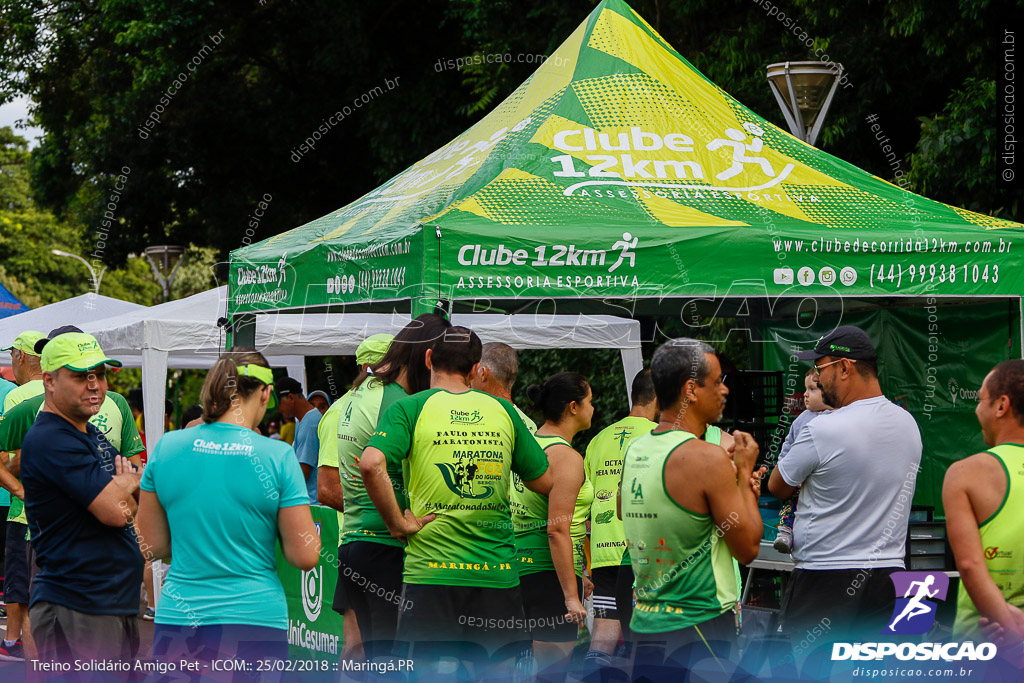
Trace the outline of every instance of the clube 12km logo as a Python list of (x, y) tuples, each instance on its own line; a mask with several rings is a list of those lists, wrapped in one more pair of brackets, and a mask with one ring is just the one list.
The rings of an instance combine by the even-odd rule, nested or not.
[[(894, 585), (896, 603), (888, 624), (881, 632), (886, 637), (918, 635), (927, 633), (933, 626), (938, 608), (938, 602), (946, 599), (949, 588), (949, 578), (944, 572), (893, 572), (890, 577)], [(878, 660), (894, 655), (898, 660), (987, 661), (993, 659), (998, 652), (995, 644), (966, 642), (837, 642), (833, 644), (831, 660)]]

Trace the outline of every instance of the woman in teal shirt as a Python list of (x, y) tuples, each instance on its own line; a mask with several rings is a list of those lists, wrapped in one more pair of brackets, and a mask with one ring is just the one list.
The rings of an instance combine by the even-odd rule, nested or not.
[(254, 350), (232, 349), (209, 372), (201, 392), (204, 425), (165, 434), (153, 449), (142, 480), (139, 516), (140, 546), (146, 560), (174, 556), (156, 611), (153, 655), (167, 661), (237, 658), (249, 661), (287, 657), (287, 605), (276, 569), (275, 546), (278, 536), (287, 562), (306, 571), (318, 565), (320, 538), (312, 521), (304, 478), (291, 445), (264, 437), (255, 430), (269, 408), (274, 408), (273, 375), (265, 358)]

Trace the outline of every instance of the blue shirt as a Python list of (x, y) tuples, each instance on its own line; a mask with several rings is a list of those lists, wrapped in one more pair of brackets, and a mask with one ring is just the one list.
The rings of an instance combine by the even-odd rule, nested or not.
[(3, 407), (4, 400), (8, 393), (17, 387), (17, 384), (11, 382), (1, 377), (0, 378), (0, 415), (4, 414)]
[(113, 478), (115, 457), (118, 453), (92, 424), (87, 424), (85, 432), (81, 432), (65, 419), (53, 413), (41, 412), (22, 441), (21, 472), (32, 544), (40, 570), (32, 585), (30, 605), (43, 601), (61, 605), (79, 612), (101, 615), (137, 615), (139, 608), (139, 590), (144, 564), (133, 525), (111, 527), (101, 522), (86, 509)]
[(314, 408), (307, 412), (299, 422), (296, 428), (294, 448), (299, 463), (309, 465), (312, 469), (306, 482), (310, 505), (317, 504), (317, 478), (319, 455), (319, 443), (318, 428), (322, 415), (318, 410)]
[(804, 429), (810, 421), (821, 415), (828, 414), (831, 410), (817, 411), (805, 409), (794, 420), (782, 446), (778, 460), (780, 461), (784, 458)]
[(152, 451), (141, 483), (142, 490), (156, 493), (168, 519), (173, 560), (157, 607), (156, 624), (195, 625), (234, 624), (287, 629), (287, 609), (284, 592), (277, 575), (275, 550), (278, 533), (278, 509), (308, 504), (302, 473), (290, 444), (273, 440), (241, 426), (228, 423), (214, 423), (166, 433)]

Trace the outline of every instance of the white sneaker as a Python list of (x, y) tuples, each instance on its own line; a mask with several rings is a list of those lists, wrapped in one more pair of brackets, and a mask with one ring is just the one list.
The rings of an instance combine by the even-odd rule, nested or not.
[(782, 526), (778, 526), (778, 533), (773, 545), (774, 549), (781, 553), (790, 554), (793, 548), (793, 533), (791, 527)]

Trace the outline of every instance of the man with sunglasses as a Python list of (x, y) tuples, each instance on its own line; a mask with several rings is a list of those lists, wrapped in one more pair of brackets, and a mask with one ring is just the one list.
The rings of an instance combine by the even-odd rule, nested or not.
[(138, 654), (139, 636), (137, 617), (144, 562), (131, 519), (137, 507), (140, 473), (112, 447), (92, 421), (107, 397), (106, 365), (120, 367), (121, 363), (106, 356), (93, 336), (80, 333), (54, 335), (42, 349), (41, 363), (45, 393), (43, 408), (22, 440), (21, 468), (28, 516), (40, 570), (32, 585), (30, 607), (32, 632), (42, 661), (72, 661), (76, 655), (130, 661)]
[(819, 340), (814, 349), (795, 354), (800, 360), (812, 360), (825, 402), (835, 409), (808, 424), (769, 479), (769, 491), (778, 498), (787, 500), (802, 483), (794, 526), (794, 569), (782, 602), (783, 630), (797, 636), (828, 618), (831, 640), (842, 640), (869, 632), (876, 640), (893, 609), (895, 597), (889, 574), (903, 569), (907, 527), (922, 451), (921, 433), (912, 415), (883, 396), (877, 376), (877, 355), (868, 334), (855, 326), (841, 326)]

